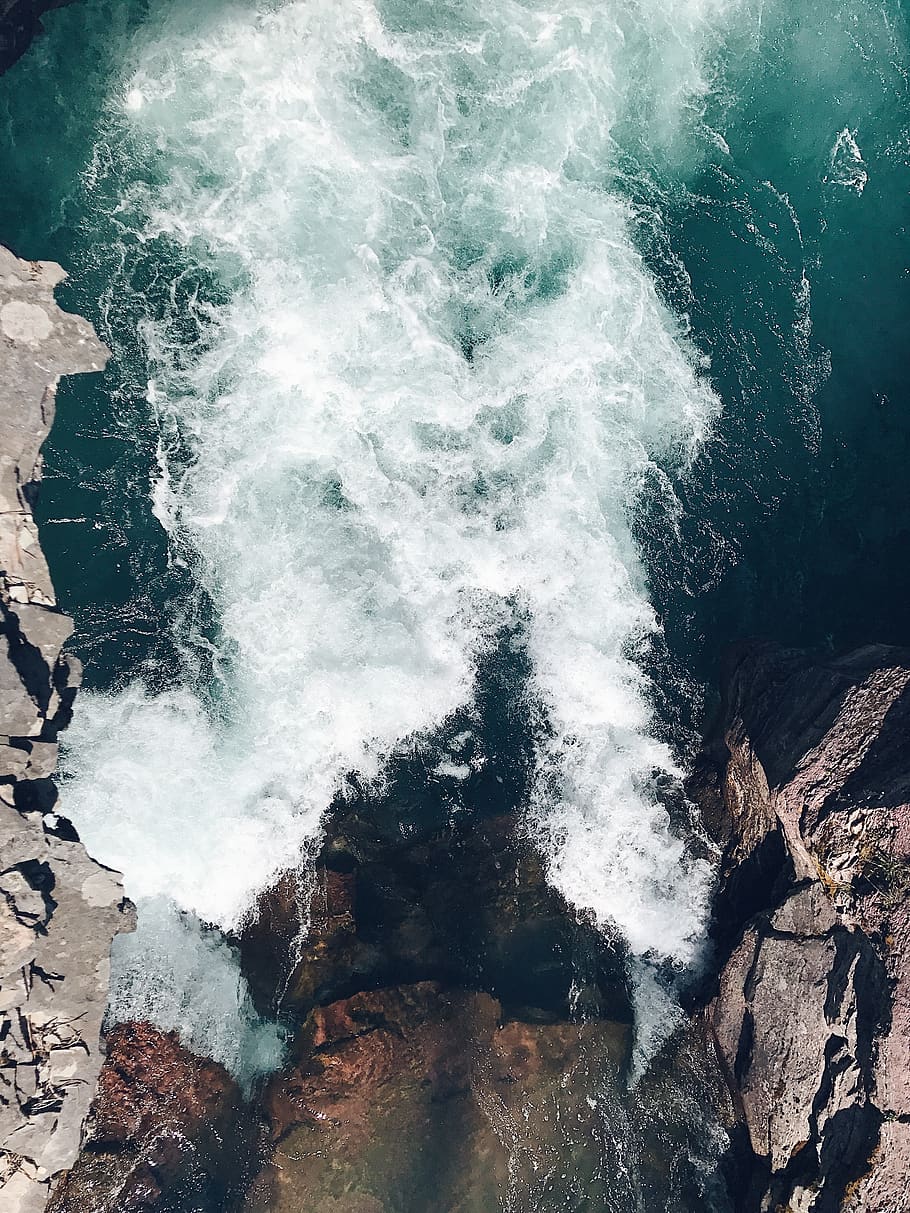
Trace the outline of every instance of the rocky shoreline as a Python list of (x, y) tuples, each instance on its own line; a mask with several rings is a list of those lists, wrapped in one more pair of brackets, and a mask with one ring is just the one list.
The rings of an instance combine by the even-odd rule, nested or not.
[(732, 655), (725, 681), (722, 725), (689, 784), (723, 851), (713, 927), (719, 972), (705, 1016), (736, 1103), (737, 1209), (824, 1213), (905, 1213), (910, 1207), (910, 709), (910, 652), (869, 645), (838, 660), (820, 660), (770, 644), (756, 644)]
[[(700, 758), (688, 788), (722, 854), (712, 925), (713, 963), (692, 1003), (690, 1020), (630, 1096), (627, 1084), (632, 1018), (623, 948), (571, 914), (553, 891), (514, 814), (491, 811), (441, 823), (431, 810), (422, 829), (397, 830), (399, 819), (420, 820), (413, 806), (357, 795), (336, 806), (310, 876), (289, 872), (264, 900), (240, 943), (246, 977), (263, 1010), (283, 1015), (292, 1044), (289, 1064), (245, 1105), (228, 1077), (144, 1024), (119, 1028), (81, 1159), (53, 1206), (54, 1213), (152, 1211), (414, 1213), (430, 1207), (480, 1213), (496, 1208), (622, 1209), (624, 1181), (657, 1209), (705, 1208), (691, 1114), (727, 1126), (730, 1143), (717, 1162), (735, 1213), (904, 1213), (909, 1207), (910, 1084), (907, 1057), (910, 885), (910, 661), (906, 652), (873, 646), (833, 661), (758, 643), (731, 656), (719, 726)], [(142, 1072), (142, 1130), (112, 1146), (106, 1124), (127, 1095), (110, 1096), (136, 1070)], [(173, 1074), (202, 1072), (215, 1101), (203, 1116), (168, 1097)], [(621, 1126), (639, 1152), (632, 1165), (609, 1126)], [(678, 1089), (688, 1094), (691, 1115), (670, 1106)], [(225, 1203), (224, 1141), (234, 1165)]]
[(52, 292), (65, 275), (54, 263), (21, 261), (0, 247), (0, 613), (5, 644), (0, 664), (0, 1205), (5, 1213), (41, 1213), (53, 1184), (74, 1162), (102, 1061), (100, 1033), (108, 995), (110, 943), (116, 932), (132, 929), (132, 909), (124, 899), (119, 875), (92, 861), (59, 808), (54, 783), (58, 733), (68, 723), (79, 678), (79, 664), (62, 649), (73, 629), (72, 621), (58, 610), (30, 508), (41, 469), (40, 450), (53, 422), (55, 386), (60, 375), (101, 370), (108, 354), (86, 321), (59, 310)]

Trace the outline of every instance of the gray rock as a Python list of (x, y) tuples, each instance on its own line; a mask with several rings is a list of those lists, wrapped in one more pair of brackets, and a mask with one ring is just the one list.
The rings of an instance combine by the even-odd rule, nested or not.
[(56, 766), (58, 711), (78, 684), (78, 663), (61, 652), (74, 626), (58, 608), (29, 505), (30, 491), (40, 477), (40, 448), (52, 423), (56, 380), (61, 374), (102, 369), (108, 353), (85, 321), (60, 311), (52, 292), (64, 275), (56, 264), (22, 262), (0, 247), (0, 612), (3, 640), (0, 649), (0, 1207), (4, 1213), (41, 1213), (54, 1184), (75, 1160), (102, 1061), (100, 1030), (108, 996), (110, 943), (115, 933), (132, 927), (132, 907), (125, 901), (119, 876), (93, 861), (57, 809), (52, 777)]
[(768, 644), (741, 650), (727, 675), (723, 735), (708, 751), (690, 787), (724, 850), (714, 929), (721, 960), (717, 990), (708, 1008), (708, 1021), (739, 1112), (747, 1148), (738, 1195), (740, 1209), (822, 1213), (908, 1213), (910, 1203), (910, 855), (910, 653), (874, 645), (828, 663)]

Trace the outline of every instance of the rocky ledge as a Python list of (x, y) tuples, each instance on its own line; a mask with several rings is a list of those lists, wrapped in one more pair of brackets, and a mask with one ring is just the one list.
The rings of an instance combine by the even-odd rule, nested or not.
[(705, 1014), (738, 1109), (735, 1191), (738, 1210), (803, 1213), (903, 1213), (910, 1208), (910, 814), (910, 653), (878, 646), (864, 648), (838, 660), (822, 661), (772, 645), (755, 645), (737, 652), (726, 675), (722, 729), (690, 783), (724, 852), (713, 926), (720, 975)]
[(74, 625), (58, 608), (30, 509), (40, 474), (40, 450), (53, 420), (55, 388), (59, 375), (101, 370), (108, 354), (86, 321), (59, 310), (52, 292), (64, 276), (59, 266), (44, 262), (23, 262), (0, 247), (0, 616), (4, 641), (0, 664), (0, 1207), (6, 1213), (41, 1213), (55, 1179), (74, 1162), (102, 1061), (100, 1031), (107, 1000), (110, 941), (117, 932), (131, 927), (131, 909), (124, 899), (119, 875), (92, 861), (58, 808), (54, 781), (58, 733), (68, 722), (79, 677), (78, 663), (62, 651)]

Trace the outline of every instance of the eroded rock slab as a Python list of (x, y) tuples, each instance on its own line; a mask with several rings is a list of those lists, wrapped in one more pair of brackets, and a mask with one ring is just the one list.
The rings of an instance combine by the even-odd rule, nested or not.
[(708, 1020), (740, 1112), (746, 1154), (738, 1194), (741, 1209), (798, 1213), (903, 1213), (910, 1208), (910, 1034), (910, 653), (874, 645), (827, 663), (768, 644), (741, 650), (727, 674), (723, 734), (690, 784), (725, 851), (713, 926), (721, 962), (718, 988), (708, 1008)]
[(67, 723), (79, 677), (78, 663), (62, 651), (73, 622), (58, 610), (30, 508), (40, 473), (40, 449), (52, 423), (56, 381), (61, 374), (101, 370), (108, 354), (86, 321), (59, 310), (52, 291), (64, 276), (59, 265), (23, 262), (0, 247), (0, 687), (0, 1207), (6, 1213), (41, 1213), (54, 1180), (74, 1162), (102, 1061), (100, 1030), (108, 995), (111, 937), (132, 925), (131, 908), (125, 900), (119, 875), (92, 861), (59, 809), (54, 782), (58, 731)]

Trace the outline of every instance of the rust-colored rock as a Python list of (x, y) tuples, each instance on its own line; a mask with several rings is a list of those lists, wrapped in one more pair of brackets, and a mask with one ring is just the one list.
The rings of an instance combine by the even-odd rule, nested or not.
[(595, 1209), (602, 1194), (596, 1143), (602, 1114), (592, 1096), (603, 1085), (613, 1089), (628, 1057), (630, 1031), (628, 1025), (502, 1022), (502, 1006), (486, 993), (445, 990), (436, 982), (364, 992), (312, 1012), (302, 1034), (297, 1066), (272, 1082), (265, 1101), (274, 1149), (271, 1160), (252, 1188), (245, 1207), (248, 1213), (299, 1213), (313, 1209), (350, 1213), (415, 1212), (433, 1208), (479, 1213), (507, 1207), (510, 1186), (530, 1201), (536, 1192), (554, 1209), (584, 1193), (585, 1204), (566, 1206)]
[(693, 1032), (680, 1041), (678, 1067), (660, 1070), (633, 1092), (627, 1088), (632, 1018), (623, 946), (577, 918), (547, 882), (540, 858), (522, 835), (519, 818), (493, 788), (481, 812), (448, 812), (432, 782), (415, 780), (400, 803), (396, 785), (379, 799), (364, 791), (335, 806), (311, 876), (285, 877), (262, 902), (262, 914), (241, 939), (245, 971), (263, 1006), (279, 1008), (297, 1028), (292, 1067), (271, 1081), (263, 1101), (269, 1131), (265, 1163), (248, 1194), (243, 1213), (491, 1213), (505, 1209), (584, 1213), (636, 1209), (645, 1190), (652, 1208), (701, 1213), (710, 1183), (696, 1140), (723, 1095), (705, 1078), (706, 1059)]
[(196, 1057), (181, 1045), (175, 1032), (164, 1032), (147, 1023), (118, 1024), (106, 1035), (107, 1054), (88, 1123), (86, 1137), (77, 1164), (53, 1194), (48, 1213), (151, 1213), (159, 1210), (221, 1213), (246, 1178), (251, 1144), (249, 1122), (237, 1084), (218, 1063)]
[(195, 1057), (182, 1046), (175, 1032), (163, 1032), (149, 1023), (131, 1023), (114, 1025), (106, 1035), (106, 1060), (100, 1076), (89, 1129), (89, 1138), (96, 1145), (122, 1146), (160, 1130), (163, 1125), (172, 1124), (194, 1133), (200, 1125), (217, 1122), (236, 1101), (236, 1085), (226, 1070), (214, 1062)]

